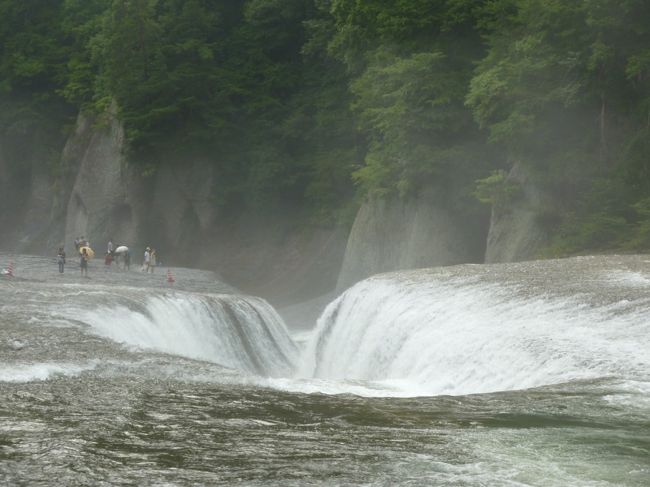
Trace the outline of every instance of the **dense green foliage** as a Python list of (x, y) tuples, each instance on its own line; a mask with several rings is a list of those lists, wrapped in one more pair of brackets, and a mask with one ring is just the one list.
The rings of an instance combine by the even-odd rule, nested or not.
[(483, 202), (502, 205), (516, 204), (516, 189), (506, 184), (506, 172), (513, 163), (522, 164), (541, 187), (558, 196), (550, 223), (556, 238), (551, 254), (610, 248), (644, 249), (650, 245), (650, 4), (644, 0), (376, 0), (0, 0), (0, 131), (7, 147), (18, 150), (38, 138), (40, 147), (59, 148), (78, 110), (103, 112), (113, 105), (124, 123), (129, 144), (129, 160), (151, 175), (162, 162), (180, 164), (192, 157), (212, 161), (220, 176), (214, 191), (216, 204), (231, 208), (285, 205), (302, 206), (306, 218), (330, 222), (342, 217), (358, 195), (371, 194), (410, 196), (425, 186), (436, 188), (452, 204), (469, 209)]
[(505, 13), (485, 34), (490, 51), (481, 61), (471, 82), (467, 100), (481, 126), (487, 129), (491, 140), (504, 146), (512, 159), (525, 162), (541, 181), (556, 192), (558, 200), (564, 200), (559, 221), (555, 251), (560, 254), (585, 249), (603, 249), (617, 247), (648, 248), (644, 235), (647, 215), (640, 210), (649, 194), (650, 180), (647, 173), (650, 153), (647, 149), (648, 125), (650, 121), (649, 88), (650, 4), (642, 0), (588, 0), (573, 2), (530, 0), (508, 0), (501, 3)]

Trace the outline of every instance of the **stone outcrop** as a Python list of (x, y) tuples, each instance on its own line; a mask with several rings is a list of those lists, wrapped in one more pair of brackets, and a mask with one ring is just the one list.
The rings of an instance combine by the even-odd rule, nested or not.
[(549, 243), (549, 233), (547, 227), (547, 217), (555, 206), (550, 195), (545, 192), (542, 188), (534, 183), (521, 164), (515, 164), (510, 171), (505, 182), (517, 188), (516, 194), (507, 204), (495, 205), (492, 210), (491, 220), (487, 240), (485, 263), (497, 263), (523, 261), (535, 258), (540, 250)]
[(124, 154), (124, 129), (114, 115), (109, 114), (96, 121), (80, 114), (75, 131), (63, 150), (62, 167), (75, 168), (76, 177), (67, 203), (65, 233), (65, 243), (69, 250), (75, 237), (85, 235), (100, 254), (109, 238), (116, 244), (127, 244), (132, 250), (133, 265), (139, 265), (145, 245), (155, 247), (163, 264), (214, 269), (229, 283), (247, 292), (264, 296), (278, 304), (285, 304), (319, 295), (329, 291), (335, 286), (345, 246), (346, 230), (338, 227), (297, 225), (297, 212), (290, 208), (270, 210), (263, 213), (245, 212), (235, 215), (221, 215), (214, 198), (217, 183), (215, 166), (206, 161), (192, 159), (161, 162), (153, 175), (145, 177), (130, 165)]
[(121, 124), (113, 114), (107, 114), (99, 120), (92, 120), (80, 115), (74, 134), (69, 139), (63, 152), (64, 160), (79, 160), (75, 182), (67, 205), (65, 233), (65, 243), (69, 246), (77, 236), (87, 236), (96, 247), (101, 243), (101, 248), (110, 237), (116, 242), (138, 242), (140, 238), (139, 231), (142, 227), (140, 210), (146, 200), (139, 180), (125, 162), (124, 155), (124, 131)]
[(337, 283), (337, 290), (340, 291), (373, 274), (396, 270), (449, 265), (481, 261), (484, 248), (485, 223), (478, 218), (470, 218), (451, 209), (433, 192), (421, 192), (417, 197), (408, 200), (373, 198), (364, 203), (358, 213), (349, 236), (342, 268)]

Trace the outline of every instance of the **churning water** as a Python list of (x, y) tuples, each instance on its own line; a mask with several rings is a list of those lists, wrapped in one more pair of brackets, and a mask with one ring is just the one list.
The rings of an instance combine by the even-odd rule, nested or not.
[(72, 267), (61, 276), (48, 258), (0, 255), (0, 267), (13, 259), (15, 278), (0, 278), (0, 483), (11, 485), (283, 485), (650, 486), (650, 258), (639, 256), (609, 256), (486, 266), (472, 265), (386, 274), (361, 282), (331, 302), (306, 342), (291, 333), (271, 306), (262, 299), (239, 294), (208, 272), (173, 269), (177, 283), (168, 285), (164, 276), (91, 267), (91, 279), (82, 279)]

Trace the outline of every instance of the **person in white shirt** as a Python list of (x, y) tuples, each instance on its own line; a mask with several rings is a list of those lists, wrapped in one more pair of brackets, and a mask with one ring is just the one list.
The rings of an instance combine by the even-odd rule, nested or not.
[(148, 246), (145, 250), (144, 255), (143, 271), (148, 272), (150, 267), (150, 260), (151, 256), (150, 252), (151, 250)]

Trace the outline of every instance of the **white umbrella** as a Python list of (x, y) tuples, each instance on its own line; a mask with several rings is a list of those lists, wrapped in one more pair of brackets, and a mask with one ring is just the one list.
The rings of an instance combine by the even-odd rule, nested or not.
[(119, 254), (128, 252), (129, 250), (127, 246), (118, 246), (114, 251), (115, 254)]

